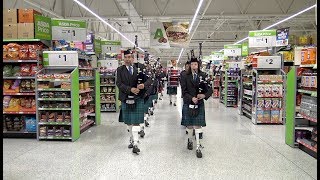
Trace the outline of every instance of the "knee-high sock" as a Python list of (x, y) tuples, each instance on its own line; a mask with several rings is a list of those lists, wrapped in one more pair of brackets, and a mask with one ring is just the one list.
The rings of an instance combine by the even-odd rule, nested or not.
[(171, 95), (173, 96), (172, 101), (173, 99), (173, 103), (176, 103), (176, 95)]
[(192, 128), (188, 129), (190, 128), (186, 128), (186, 129), (188, 133), (188, 138), (190, 142), (192, 142), (193, 136), (192, 135), (193, 129)]
[(137, 145), (139, 136), (138, 133), (140, 131), (140, 127), (138, 126), (133, 126), (132, 129), (133, 137), (134, 145)]
[(132, 141), (133, 143), (133, 139), (132, 128), (134, 126), (130, 125), (127, 125), (128, 131), (130, 135), (130, 143)]
[(196, 139), (197, 147), (198, 149), (200, 146), (200, 140), (199, 135), (202, 131), (202, 130), (201, 126), (200, 128), (196, 129), (195, 130)]
[(172, 95), (169, 95), (169, 99), (171, 103), (172, 100)]

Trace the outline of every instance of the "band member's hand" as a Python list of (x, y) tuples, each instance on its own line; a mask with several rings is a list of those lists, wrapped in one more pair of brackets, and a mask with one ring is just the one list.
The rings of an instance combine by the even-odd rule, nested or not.
[(192, 100), (194, 104), (197, 104), (198, 102), (198, 98), (194, 97), (193, 96)]
[(144, 89), (144, 84), (140, 84), (136, 87), (139, 89)]
[(131, 92), (136, 95), (138, 94), (140, 90), (137, 88), (131, 88)]
[(203, 94), (198, 94), (197, 96), (198, 100), (204, 99), (205, 97), (205, 95)]

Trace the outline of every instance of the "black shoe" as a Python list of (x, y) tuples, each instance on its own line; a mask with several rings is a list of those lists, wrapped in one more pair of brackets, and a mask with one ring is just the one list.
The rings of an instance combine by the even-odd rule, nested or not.
[(188, 131), (186, 131), (186, 134), (188, 134)]
[(199, 133), (199, 139), (203, 139), (203, 133)]
[(195, 129), (193, 129), (193, 136), (195, 136)]
[(196, 153), (197, 158), (202, 158), (202, 153), (200, 149), (201, 148), (197, 148)]
[(176, 103), (174, 103), (174, 106), (176, 106)]
[(170, 105), (172, 105), (172, 102), (170, 100)]
[(130, 142), (130, 144), (128, 146), (129, 149), (133, 148), (133, 142)]
[(193, 150), (193, 142), (189, 141), (189, 138), (188, 141), (187, 149), (192, 150)]
[(140, 149), (136, 146), (138, 145), (134, 145), (133, 148), (132, 152), (138, 154), (139, 151), (140, 153)]
[(149, 125), (149, 124), (145, 119), (145, 126), (148, 127)]
[(155, 104), (157, 104), (157, 100), (155, 100)]
[(150, 115), (153, 115), (155, 113), (152, 111), (151, 110)]
[(141, 135), (140, 136), (142, 139), (145, 135), (144, 131), (142, 130), (137, 133)]

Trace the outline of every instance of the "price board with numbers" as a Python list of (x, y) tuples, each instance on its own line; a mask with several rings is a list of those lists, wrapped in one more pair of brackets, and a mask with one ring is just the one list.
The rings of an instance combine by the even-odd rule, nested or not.
[(263, 30), (259, 31), (249, 31), (249, 47), (272, 47), (276, 46), (276, 30)]
[(257, 68), (262, 69), (281, 69), (282, 64), (282, 60), (281, 56), (257, 56)]
[(224, 58), (224, 53), (222, 52), (212, 52), (211, 56), (210, 54), (212, 60), (223, 60)]
[(104, 67), (108, 69), (113, 70), (117, 69), (119, 65), (119, 61), (117, 60), (99, 60), (99, 63), (100, 67)]
[(242, 54), (242, 45), (240, 44), (231, 44), (229, 45), (224, 45), (224, 56), (241, 56)]

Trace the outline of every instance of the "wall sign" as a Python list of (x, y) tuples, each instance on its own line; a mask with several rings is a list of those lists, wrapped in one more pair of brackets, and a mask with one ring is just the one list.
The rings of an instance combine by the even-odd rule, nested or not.
[(234, 44), (236, 45), (230, 44), (232, 45), (224, 45), (224, 55), (225, 57), (230, 56), (241, 56), (242, 45), (240, 44)]
[(262, 69), (280, 69), (282, 65), (282, 60), (281, 56), (257, 56), (257, 68)]
[(249, 47), (272, 47), (276, 46), (276, 31), (275, 29), (273, 30), (267, 30), (253, 31), (249, 31)]
[(73, 20), (65, 19), (57, 19), (53, 18), (52, 20), (51, 18), (52, 32), (52, 40), (58, 40), (75, 41), (79, 41), (83, 42), (86, 41), (87, 37), (86, 21)]
[(50, 40), (52, 39), (51, 32), (51, 18), (42, 16), (40, 15), (35, 14), (34, 16), (35, 22), (35, 38), (38, 39), (46, 40)]

